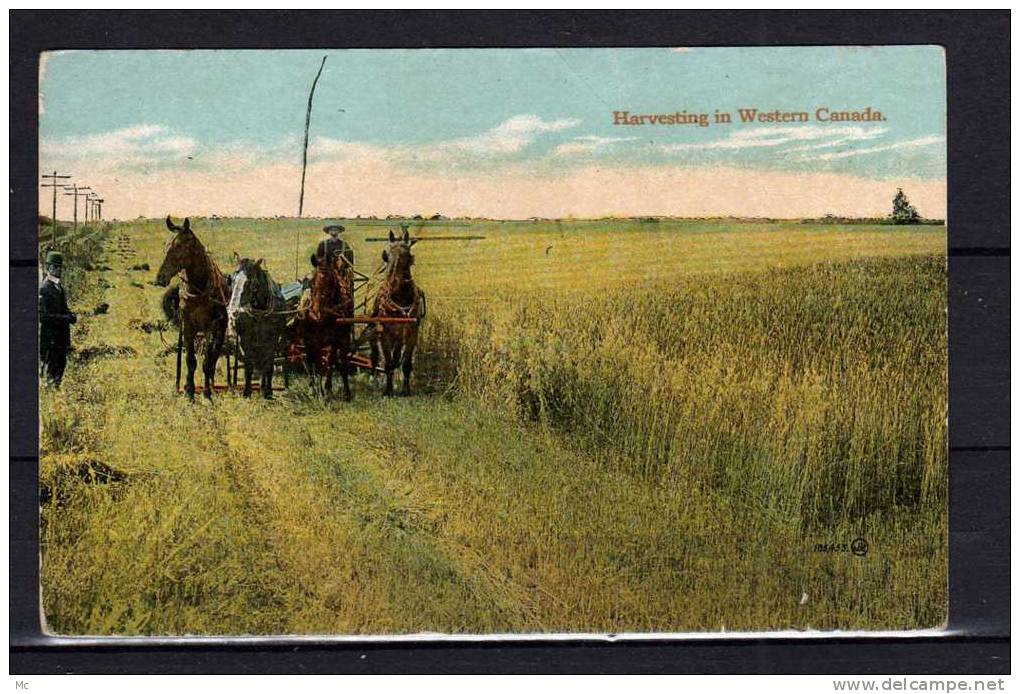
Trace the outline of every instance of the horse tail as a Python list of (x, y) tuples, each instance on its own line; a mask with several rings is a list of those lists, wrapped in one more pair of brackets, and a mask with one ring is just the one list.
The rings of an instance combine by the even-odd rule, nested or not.
[(180, 287), (175, 285), (166, 290), (163, 295), (161, 303), (162, 309), (167, 321), (176, 326), (180, 324)]

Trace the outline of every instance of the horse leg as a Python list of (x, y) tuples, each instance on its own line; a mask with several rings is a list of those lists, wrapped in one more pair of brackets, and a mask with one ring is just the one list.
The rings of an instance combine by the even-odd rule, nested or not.
[(260, 384), (260, 386), (263, 399), (269, 400), (273, 399), (272, 383), (274, 366), (272, 358), (270, 357), (268, 368), (264, 368)]
[(402, 395), (407, 396), (411, 396), (411, 376), (413, 365), (413, 355), (416, 344), (416, 336), (412, 337), (408, 336), (405, 340), (402, 362), (403, 381), (402, 382)]
[(372, 331), (369, 342), (370, 350), (371, 378), (374, 385), (377, 387), (378, 383), (378, 374), (377, 369), (379, 366), (380, 361), (379, 344), (380, 336), (376, 329), (376, 325), (371, 325), (367, 328)]
[(185, 382), (185, 393), (190, 401), (194, 401), (195, 395), (195, 381), (194, 377), (197, 366), (197, 359), (195, 353), (195, 341), (193, 335), (189, 335), (186, 340), (186, 360), (187, 372)]
[(334, 347), (330, 345), (325, 353), (325, 357), (323, 366), (325, 370), (324, 393), (327, 397), (332, 394), (332, 379), (335, 356)]
[(393, 339), (391, 346), (391, 351), (388, 357), (386, 365), (387, 388), (386, 391), (388, 395), (393, 395), (393, 381), (394, 373), (400, 364), (401, 356), (402, 342), (398, 339)]
[(381, 337), (382, 345), (382, 364), (385, 375), (385, 386), (383, 392), (384, 397), (393, 395), (392, 373), (393, 369), (392, 364), (392, 355), (393, 349), (388, 335), (384, 331)]
[(252, 390), (252, 377), (253, 365), (250, 358), (246, 355), (244, 362), (244, 378), (245, 382), (243, 392), (243, 397), (250, 397)]
[(305, 368), (309, 379), (309, 383), (313, 394), (318, 395), (316, 362), (312, 357), (312, 351), (309, 345), (306, 345), (305, 360)]
[(206, 399), (211, 401), (215, 376), (215, 368), (223, 346), (223, 336), (213, 336), (208, 344), (208, 348), (204, 357), (203, 363), (204, 381), (204, 388), (203, 395)]
[(348, 356), (350, 349), (350, 336), (342, 342), (340, 351), (339, 366), (343, 389), (343, 397), (345, 401), (349, 402), (353, 399), (349, 384), (350, 363)]
[(370, 348), (370, 362), (373, 370), (373, 374), (378, 365), (379, 359), (379, 337), (374, 325), (370, 325), (366, 328), (371, 331), (369, 342)]

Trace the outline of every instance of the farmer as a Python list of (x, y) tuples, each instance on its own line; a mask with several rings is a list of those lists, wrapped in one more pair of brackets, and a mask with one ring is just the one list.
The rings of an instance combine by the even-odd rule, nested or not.
[(329, 235), (329, 238), (323, 240), (318, 245), (313, 263), (313, 265), (335, 254), (339, 254), (343, 256), (349, 266), (353, 268), (354, 262), (354, 254), (353, 250), (347, 242), (340, 238), (340, 234), (345, 231), (345, 227), (339, 224), (331, 223), (323, 227), (323, 231)]
[(70, 333), (70, 325), (76, 323), (78, 317), (69, 310), (61, 280), (63, 269), (63, 257), (61, 253), (52, 251), (46, 254), (45, 265), (46, 274), (39, 288), (39, 315), (40, 327), (39, 340), (41, 365), (39, 374), (45, 376), (47, 386), (59, 388), (66, 365), (67, 353), (71, 348)]

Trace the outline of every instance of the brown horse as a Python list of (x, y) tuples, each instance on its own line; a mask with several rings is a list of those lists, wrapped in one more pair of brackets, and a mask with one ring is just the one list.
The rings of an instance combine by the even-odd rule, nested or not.
[[(316, 268), (309, 293), (299, 306), (294, 323), (294, 338), (289, 349), (291, 361), (300, 361), (303, 357), (315, 390), (323, 394), (331, 394), (333, 369), (338, 368), (342, 381), (344, 399), (348, 401), (352, 398), (349, 382), (349, 354), (352, 342), (352, 324), (337, 324), (337, 319), (352, 317), (354, 312), (354, 298), (350, 267), (341, 254), (335, 253), (323, 258), (311, 257)], [(320, 384), (320, 380), (324, 375), (324, 383)]]
[[(406, 228), (399, 241), (390, 230), (389, 237), (389, 247), (381, 254), (386, 267), (386, 276), (376, 295), (372, 317), (394, 317), (423, 319), (425, 312), (425, 295), (416, 285), (411, 275), (411, 267), (414, 262), (409, 234)], [(371, 342), (371, 361), (374, 369), (379, 361), (379, 349), (381, 344), (386, 383), (384, 395), (393, 395), (393, 371), (401, 364), (403, 375), (401, 395), (411, 395), (410, 383), (413, 364), (413, 356), (418, 337), (419, 323), (415, 323), (375, 324)]]
[(180, 274), (179, 313), (183, 342), (186, 348), (187, 373), (184, 392), (194, 401), (195, 388), (194, 377), (197, 361), (195, 354), (196, 341), (199, 335), (203, 335), (205, 350), (203, 364), (204, 384), (203, 395), (211, 400), (217, 360), (223, 349), (227, 324), (226, 306), (228, 295), (226, 279), (190, 227), (190, 220), (186, 218), (182, 226), (176, 226), (168, 215), (166, 225), (174, 234), (166, 248), (166, 255), (156, 277), (156, 285), (167, 286), (174, 276)]

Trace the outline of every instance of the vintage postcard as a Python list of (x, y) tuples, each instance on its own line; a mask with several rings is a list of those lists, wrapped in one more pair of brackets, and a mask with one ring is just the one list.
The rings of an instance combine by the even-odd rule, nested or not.
[(824, 630), (889, 631), (940, 629), (947, 620), (947, 376), (946, 87), (943, 49), (919, 46), (576, 49), (61, 51), (44, 53), (39, 66), (39, 319), (41, 590), (46, 629), (60, 635), (317, 635), (350, 637), (721, 633)]

